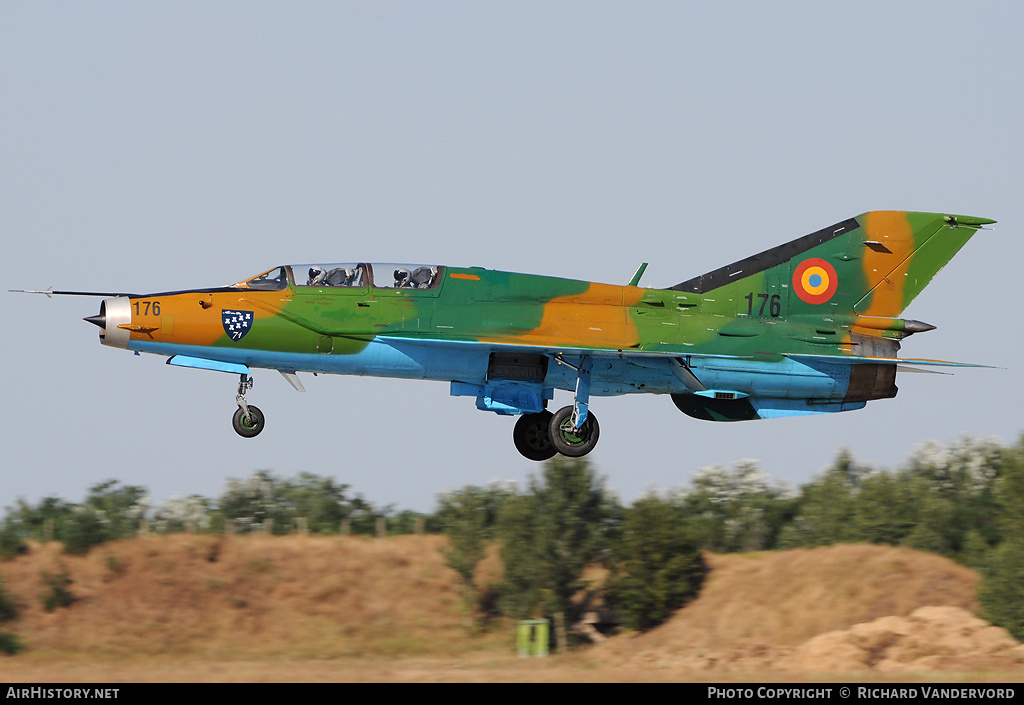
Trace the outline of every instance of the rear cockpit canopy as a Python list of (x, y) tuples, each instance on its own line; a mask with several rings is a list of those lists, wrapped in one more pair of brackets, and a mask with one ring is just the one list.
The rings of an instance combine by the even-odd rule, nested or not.
[(280, 290), (290, 286), (365, 288), (369, 283), (376, 288), (403, 289), (433, 289), (440, 284), (442, 267), (437, 265), (390, 263), (334, 263), (326, 264), (282, 265), (235, 286), (257, 290)]
[(371, 269), (373, 286), (377, 288), (416, 289), (431, 289), (440, 284), (441, 279), (439, 275), (442, 267), (434, 265), (408, 264), (396, 263), (375, 263), (367, 266)]

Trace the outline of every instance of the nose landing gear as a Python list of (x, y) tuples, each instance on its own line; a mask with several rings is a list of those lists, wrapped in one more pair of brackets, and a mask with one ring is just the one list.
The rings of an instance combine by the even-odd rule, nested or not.
[(253, 387), (253, 381), (248, 375), (243, 373), (240, 378), (236, 400), (238, 407), (233, 416), (232, 423), (234, 430), (241, 436), (247, 438), (255, 437), (263, 430), (265, 423), (265, 417), (263, 413), (258, 407), (247, 404), (245, 397), (246, 392)]

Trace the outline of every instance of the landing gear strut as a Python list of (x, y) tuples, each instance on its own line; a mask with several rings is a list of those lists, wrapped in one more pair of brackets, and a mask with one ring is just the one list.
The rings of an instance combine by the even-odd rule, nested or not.
[(265, 423), (264, 413), (257, 407), (246, 403), (245, 393), (253, 387), (253, 380), (246, 374), (241, 374), (236, 399), (238, 407), (233, 416), (232, 421), (233, 428), (240, 436), (248, 438), (256, 436), (263, 430)]
[(589, 408), (592, 356), (582, 355), (578, 366), (571, 364), (559, 354), (552, 358), (557, 364), (564, 365), (576, 371), (577, 375), (574, 403), (552, 414), (546, 411), (523, 415), (516, 424), (513, 439), (517, 449), (526, 458), (537, 461), (547, 460), (557, 453), (570, 457), (581, 457), (591, 452), (598, 442), (600, 431), (598, 421)]

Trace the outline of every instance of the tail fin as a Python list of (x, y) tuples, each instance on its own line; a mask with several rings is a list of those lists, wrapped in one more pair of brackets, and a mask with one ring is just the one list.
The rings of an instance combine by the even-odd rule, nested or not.
[(748, 292), (789, 291), (787, 314), (814, 313), (848, 313), (864, 316), (893, 317), (899, 315), (979, 228), (994, 221), (986, 218), (919, 212), (876, 211), (863, 214), (674, 286), (672, 290), (703, 294), (726, 287), (735, 288), (734, 299), (738, 302)]

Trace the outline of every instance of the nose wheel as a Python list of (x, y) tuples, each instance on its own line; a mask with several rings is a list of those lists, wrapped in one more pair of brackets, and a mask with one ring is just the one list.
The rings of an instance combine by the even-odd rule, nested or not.
[(253, 380), (246, 374), (241, 374), (236, 401), (238, 408), (234, 413), (232, 423), (234, 430), (241, 436), (247, 438), (255, 437), (263, 430), (265, 423), (265, 417), (263, 413), (258, 407), (247, 404), (245, 397), (246, 392), (253, 387)]
[(265, 423), (265, 418), (263, 413), (257, 406), (247, 405), (247, 412), (240, 407), (233, 413), (232, 424), (234, 429), (241, 437), (250, 438), (256, 436), (263, 430)]

